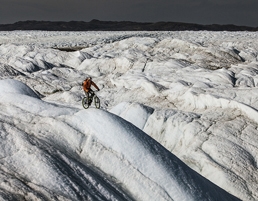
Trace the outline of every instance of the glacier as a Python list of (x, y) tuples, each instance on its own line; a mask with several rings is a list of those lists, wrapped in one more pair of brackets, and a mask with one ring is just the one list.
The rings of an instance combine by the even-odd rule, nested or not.
[[(258, 56), (257, 32), (214, 32), (202, 31), (164, 32), (57, 32), (35, 31), (15, 31), (11, 32), (0, 32), (0, 98), (1, 152), (0, 169), (1, 173), (0, 196), (2, 200), (195, 200), (258, 200), (257, 144), (258, 102), (257, 92)], [(93, 107), (86, 110), (80, 105), (83, 94), (80, 83), (90, 75), (101, 90), (96, 93), (101, 101), (101, 110)], [(78, 51), (65, 52), (61, 48), (74, 48)]]

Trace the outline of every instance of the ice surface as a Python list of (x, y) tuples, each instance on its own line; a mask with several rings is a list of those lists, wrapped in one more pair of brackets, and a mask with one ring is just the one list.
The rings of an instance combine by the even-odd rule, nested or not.
[[(147, 200), (199, 200), (204, 198), (208, 200), (238, 200), (199, 175), (188, 167), (154, 140), (132, 124), (117, 116), (108, 112), (92, 108), (88, 110), (79, 110), (75, 108), (62, 108), (62, 113), (60, 106), (47, 103), (35, 97), (33, 93), (26, 93), (31, 90), (19, 81), (1, 80), (0, 94), (5, 97), (0, 99), (1, 107), (1, 171), (6, 175), (0, 188), (4, 191), (1, 195), (3, 199), (7, 196), (12, 196), (21, 199), (28, 191), (32, 194), (26, 195), (26, 199), (34, 199), (44, 197), (49, 200), (54, 196), (61, 200), (66, 199), (77, 200), (88, 199), (97, 200), (101, 199), (122, 200), (126, 199)], [(15, 192), (20, 180), (25, 183), (23, 188)], [(17, 93), (5, 91), (8, 85), (11, 91), (17, 91)], [(20, 92), (27, 95), (21, 96)], [(23, 108), (21, 102), (25, 104)]]
[[(1, 175), (0, 194), (2, 199), (63, 200), (235, 200), (258, 200), (257, 144), (258, 140), (258, 98), (257, 94), (258, 72), (258, 32), (209, 32), (205, 31), (167, 32), (65, 32), (17, 31), (15, 32), (0, 32), (0, 79)], [(92, 109), (84, 110), (81, 105), (82, 93), (81, 83), (90, 74), (101, 90), (96, 93), (101, 101), (101, 110)], [(57, 47), (76, 47), (81, 49), (74, 52), (58, 51)]]

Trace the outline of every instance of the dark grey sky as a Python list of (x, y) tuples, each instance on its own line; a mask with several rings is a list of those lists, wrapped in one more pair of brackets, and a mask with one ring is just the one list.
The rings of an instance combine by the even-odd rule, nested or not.
[(83, 21), (88, 21), (95, 19), (106, 21), (122, 21), (127, 20), (127, 21), (150, 22), (165, 21), (184, 22), (204, 24), (231, 24), (258, 27), (258, 0), (1, 0), (0, 11), (0, 24), (4, 24), (13, 23), (18, 21), (33, 20), (60, 21), (70, 21), (74, 20)]

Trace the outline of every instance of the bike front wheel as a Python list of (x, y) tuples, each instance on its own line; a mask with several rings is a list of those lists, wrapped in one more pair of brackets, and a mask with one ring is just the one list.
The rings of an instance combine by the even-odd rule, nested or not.
[(100, 100), (96, 95), (94, 98), (95, 106), (98, 110), (100, 107)]

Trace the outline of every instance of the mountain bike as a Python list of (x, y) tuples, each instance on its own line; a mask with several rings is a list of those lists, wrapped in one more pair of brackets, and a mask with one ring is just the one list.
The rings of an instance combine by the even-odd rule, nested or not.
[(91, 105), (94, 100), (95, 107), (98, 109), (100, 108), (100, 100), (94, 92), (95, 91), (90, 91), (88, 94), (87, 92), (85, 97), (83, 97), (82, 102), (82, 106), (86, 109), (90, 107), (88, 106), (92, 106)]

